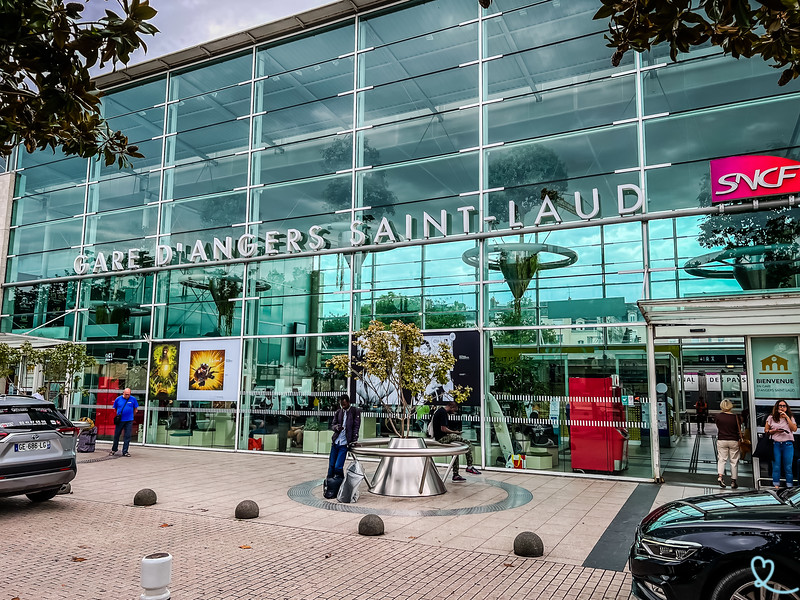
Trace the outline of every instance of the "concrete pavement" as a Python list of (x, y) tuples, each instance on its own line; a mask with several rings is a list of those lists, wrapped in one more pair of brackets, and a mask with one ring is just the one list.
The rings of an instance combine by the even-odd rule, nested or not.
[[(0, 525), (4, 534), (4, 569), (0, 576), (1, 599), (138, 599), (140, 557), (155, 551), (168, 551), (174, 556), (172, 599), (241, 598), (290, 599), (298, 598), (375, 599), (630, 598), (626, 572), (587, 568), (582, 564), (638, 485), (634, 483), (486, 471), (462, 484), (450, 484), (446, 495), (424, 499), (382, 498), (367, 493), (363, 483), (361, 500), (348, 509), (382, 513), (387, 534), (373, 539), (356, 535), (361, 513), (335, 510), (337, 503), (323, 500), (318, 484), (326, 469), (326, 461), (317, 458), (134, 447), (130, 458), (106, 458), (108, 446), (99, 445), (96, 454), (79, 454), (79, 470), (72, 493), (35, 506), (24, 497), (0, 499)], [(541, 559), (520, 558), (513, 555), (513, 537), (526, 529), (540, 534), (547, 554)], [(243, 499), (255, 500), (260, 506), (260, 518), (242, 522), (233, 518), (235, 506)], [(158, 504), (152, 507), (133, 507), (133, 494), (147, 486), (158, 493)], [(658, 500), (686, 495), (686, 488), (662, 486)]]

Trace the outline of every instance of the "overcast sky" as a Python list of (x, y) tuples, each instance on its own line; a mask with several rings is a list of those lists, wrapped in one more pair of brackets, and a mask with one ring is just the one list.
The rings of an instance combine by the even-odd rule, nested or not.
[[(145, 55), (137, 51), (129, 65), (151, 59), (262, 24), (267, 23), (320, 6), (334, 2), (332, 0), (150, 0), (150, 5), (159, 12), (151, 22), (161, 31), (157, 36), (144, 36), (149, 51)], [(91, 20), (103, 15), (106, 8), (121, 15), (118, 0), (88, 0), (83, 14), (84, 20)]]

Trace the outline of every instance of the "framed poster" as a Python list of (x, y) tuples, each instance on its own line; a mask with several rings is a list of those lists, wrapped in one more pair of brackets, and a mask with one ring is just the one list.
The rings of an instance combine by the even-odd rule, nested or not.
[(798, 361), (798, 340), (796, 336), (786, 337), (755, 337), (750, 339), (752, 363), (755, 372), (754, 383), (754, 393), (756, 399), (800, 399), (800, 381), (798, 377), (800, 369), (800, 361)]
[(177, 393), (178, 401), (214, 401), (237, 402), (238, 383), (240, 359), (240, 347), (239, 340), (231, 339), (229, 340), (204, 340), (180, 342)]

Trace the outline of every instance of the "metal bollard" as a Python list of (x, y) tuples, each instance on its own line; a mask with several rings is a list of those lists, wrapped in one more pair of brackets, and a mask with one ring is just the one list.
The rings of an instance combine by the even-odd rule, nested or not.
[(144, 591), (140, 596), (140, 600), (170, 600), (171, 593), (167, 586), (171, 581), (172, 557), (169, 553), (163, 552), (158, 552), (143, 557), (141, 565), (141, 585)]

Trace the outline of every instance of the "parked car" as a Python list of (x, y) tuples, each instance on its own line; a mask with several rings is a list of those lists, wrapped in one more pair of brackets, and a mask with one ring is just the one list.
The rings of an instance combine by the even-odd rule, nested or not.
[(51, 402), (30, 397), (9, 395), (0, 397), (0, 497), (26, 495), (33, 503), (49, 500), (57, 494), (62, 485), (76, 477), (76, 442), (79, 431)]
[(778, 492), (773, 489), (730, 494), (719, 494), (688, 498), (663, 505), (646, 516), (637, 528), (635, 540), (630, 552), (629, 565), (633, 580), (633, 593), (637, 598), (649, 600), (800, 600), (800, 490), (793, 488)]

